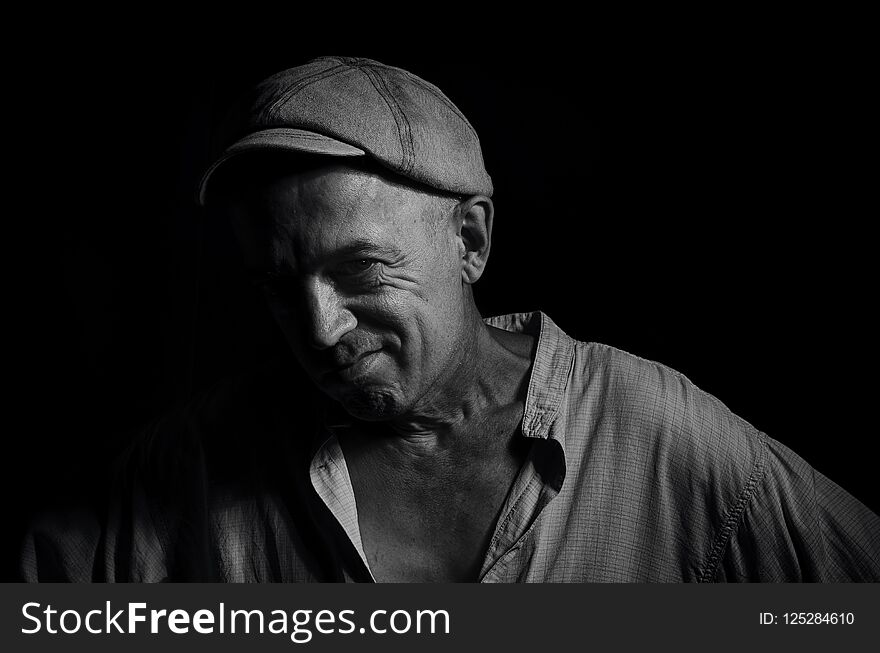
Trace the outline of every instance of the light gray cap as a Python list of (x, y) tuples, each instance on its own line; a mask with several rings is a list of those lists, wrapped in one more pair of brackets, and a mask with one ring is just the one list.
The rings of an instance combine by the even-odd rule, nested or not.
[(280, 151), (303, 152), (343, 157), (367, 156), (397, 174), (439, 190), (459, 195), (492, 195), (492, 181), (485, 168), (479, 139), (471, 124), (450, 100), (435, 86), (404, 70), (363, 58), (323, 57), (276, 74), (260, 83), (232, 114), (226, 130), (225, 149), (204, 174), (199, 189), (199, 203), (205, 205), (209, 183), (214, 174), (224, 163), (241, 153), (259, 151)]

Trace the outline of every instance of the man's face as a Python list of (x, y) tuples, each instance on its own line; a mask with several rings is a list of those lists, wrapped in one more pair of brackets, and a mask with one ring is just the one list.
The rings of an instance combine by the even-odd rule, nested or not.
[(460, 241), (452, 218), (455, 202), (394, 184), (377, 175), (339, 165), (305, 173), (283, 175), (255, 186), (233, 210), (233, 222), (249, 270), (264, 293), (275, 318), (303, 368), (323, 391), (343, 404), (350, 414), (369, 420), (388, 419), (408, 412), (451, 379), (462, 353), (459, 342), (464, 331), (464, 309)]

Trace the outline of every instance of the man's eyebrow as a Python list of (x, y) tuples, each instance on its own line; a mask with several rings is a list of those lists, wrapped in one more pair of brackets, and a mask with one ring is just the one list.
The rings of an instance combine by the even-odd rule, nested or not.
[[(403, 257), (399, 249), (391, 245), (385, 245), (362, 239), (355, 239), (334, 250), (327, 253), (322, 257), (327, 261), (336, 261), (353, 257), (365, 257), (382, 256), (395, 261)], [(283, 279), (287, 277), (296, 276), (282, 270), (268, 270), (246, 266), (245, 273), (253, 282), (269, 282)]]
[(368, 240), (360, 239), (356, 239), (334, 250), (328, 254), (328, 258), (337, 259), (361, 255), (372, 255), (385, 256), (391, 258), (397, 258), (401, 254), (399, 249), (390, 245), (383, 245)]

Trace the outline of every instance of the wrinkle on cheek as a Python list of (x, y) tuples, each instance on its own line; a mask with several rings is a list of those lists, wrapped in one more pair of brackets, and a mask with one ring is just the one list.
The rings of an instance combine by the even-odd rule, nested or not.
[(390, 317), (389, 322), (398, 322), (400, 318), (406, 315), (406, 305), (402, 298), (394, 295), (380, 295), (377, 299), (374, 305), (375, 310), (387, 318)]
[(389, 268), (385, 266), (378, 272), (378, 279), (381, 284), (393, 287), (402, 290), (409, 290), (420, 284), (420, 276), (417, 269), (416, 271), (400, 268)]
[(394, 270), (393, 272), (385, 271), (380, 272), (378, 278), (379, 285), (387, 290), (398, 291), (419, 300), (423, 303), (428, 303), (432, 293), (431, 288), (422, 282), (418, 275), (401, 270)]

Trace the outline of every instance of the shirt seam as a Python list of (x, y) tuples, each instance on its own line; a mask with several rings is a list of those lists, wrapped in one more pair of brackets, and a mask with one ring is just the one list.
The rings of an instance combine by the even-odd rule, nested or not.
[(758, 485), (763, 479), (766, 473), (767, 445), (762, 433), (756, 431), (759, 447), (758, 456), (748, 480), (737, 501), (728, 512), (724, 523), (706, 560), (697, 578), (698, 582), (704, 583), (713, 582), (720, 561), (731, 537), (742, 522), (741, 518), (746, 508), (755, 495)]
[[(501, 566), (506, 565), (509, 560), (521, 550), (537, 526), (544, 516), (543, 509), (523, 533), (512, 543), (510, 548), (496, 559), (496, 560), (479, 579), (479, 583), (485, 583), (489, 576)], [(519, 573), (521, 574), (529, 572), (529, 568), (522, 568)]]
[[(536, 478), (531, 478), (516, 498), (511, 508), (503, 519), (490, 543), (488, 550), (491, 551), (499, 547), (509, 524), (513, 519), (527, 496), (529, 491), (535, 484), (541, 482)], [(511, 543), (512, 547), (516, 541)]]
[(827, 569), (827, 561), (828, 557), (825, 545), (825, 537), (822, 524), (823, 520), (819, 518), (819, 502), (816, 490), (816, 470), (811, 467), (811, 486), (814, 510), (813, 515), (816, 523), (816, 527), (818, 535), (819, 545), (822, 551), (822, 565), (821, 572), (824, 582)]

